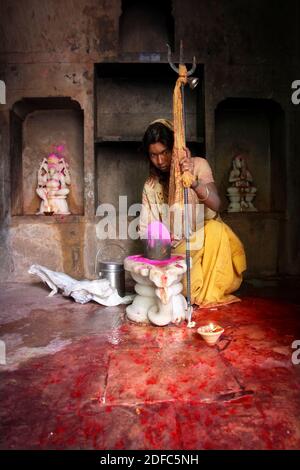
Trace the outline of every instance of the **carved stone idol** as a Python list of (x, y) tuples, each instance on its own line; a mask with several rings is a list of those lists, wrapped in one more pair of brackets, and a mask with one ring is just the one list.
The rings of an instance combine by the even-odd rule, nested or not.
[(63, 214), (65, 215), (70, 214), (67, 201), (67, 195), (70, 191), (67, 187), (71, 182), (68, 164), (65, 161), (64, 157), (57, 153), (52, 153), (48, 155), (48, 157), (43, 159), (38, 172), (38, 185), (36, 192), (41, 199), (40, 208), (37, 214)]
[(230, 172), (229, 179), (230, 186), (227, 189), (227, 196), (230, 201), (227, 211), (230, 212), (250, 212), (257, 211), (253, 204), (253, 201), (256, 195), (257, 189), (254, 185), (252, 176), (247, 167), (245, 158), (243, 154), (237, 154), (232, 161), (232, 168)]

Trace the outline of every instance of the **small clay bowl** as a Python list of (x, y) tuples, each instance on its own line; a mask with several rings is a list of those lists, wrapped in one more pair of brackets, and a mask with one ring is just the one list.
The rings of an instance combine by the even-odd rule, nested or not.
[(217, 325), (212, 325), (214, 326), (214, 330), (212, 331), (209, 325), (205, 325), (198, 328), (197, 331), (205, 341), (208, 345), (212, 346), (215, 345), (218, 340), (222, 334), (223, 334), (224, 330), (221, 326)]
[(52, 216), (54, 213), (54, 211), (44, 211), (44, 215), (48, 216)]

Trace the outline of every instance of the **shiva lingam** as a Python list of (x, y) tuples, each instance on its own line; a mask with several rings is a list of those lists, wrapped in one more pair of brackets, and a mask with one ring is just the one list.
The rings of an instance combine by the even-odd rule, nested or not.
[(170, 234), (165, 225), (159, 222), (153, 222), (148, 225), (147, 230), (147, 238), (143, 240), (144, 248), (144, 254), (145, 258), (153, 260), (165, 260), (171, 258), (171, 241)]
[(144, 243), (145, 250), (144, 255), (136, 255), (125, 258), (124, 263), (125, 270), (129, 271), (135, 282), (135, 291), (137, 294), (134, 299), (132, 304), (126, 308), (127, 317), (134, 322), (143, 323), (151, 323), (158, 326), (164, 326), (170, 323), (179, 323), (187, 318), (187, 303), (185, 297), (181, 294), (183, 287), (181, 281), (186, 269), (185, 256), (171, 256), (171, 240), (170, 235), (166, 227), (161, 222), (152, 222), (148, 227), (147, 234), (147, 238)]
[(207, 344), (211, 346), (215, 344), (218, 340), (224, 331), (224, 329), (219, 325), (212, 323), (207, 324), (209, 325), (202, 326), (197, 329), (197, 331), (202, 337), (206, 342)]

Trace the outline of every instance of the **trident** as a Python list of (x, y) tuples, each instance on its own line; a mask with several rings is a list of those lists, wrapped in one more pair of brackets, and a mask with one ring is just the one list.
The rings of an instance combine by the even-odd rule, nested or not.
[[(184, 217), (186, 248), (187, 281), (187, 319), (190, 324), (192, 317), (191, 292), (191, 280), (190, 257), (190, 239), (189, 228), (188, 205), (188, 188), (184, 187)], [(196, 59), (194, 55), (192, 68), (187, 73), (188, 78), (187, 81), (189, 85), (192, 90), (198, 85), (199, 79), (191, 76), (196, 70)], [(181, 87), (182, 107), (184, 128), (184, 140), (186, 143), (186, 123), (184, 101), (184, 84), (182, 84)], [(179, 75), (179, 69), (172, 63), (171, 56), (171, 49), (168, 43), (167, 45), (168, 51), (168, 62), (172, 69)], [(184, 65), (183, 58), (183, 43), (181, 39), (180, 44), (180, 56), (179, 58), (180, 64)]]

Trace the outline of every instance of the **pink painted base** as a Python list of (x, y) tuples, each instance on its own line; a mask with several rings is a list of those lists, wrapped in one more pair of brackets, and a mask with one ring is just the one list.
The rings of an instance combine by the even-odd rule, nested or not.
[(177, 256), (172, 256), (171, 258), (164, 260), (154, 260), (146, 258), (141, 255), (132, 255), (127, 258), (133, 261), (144, 263), (157, 266), (165, 266), (174, 263), (183, 259), (184, 257), (179, 255)]

